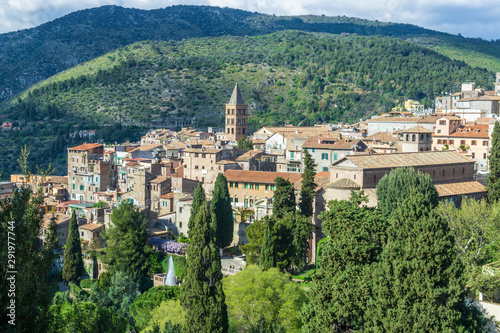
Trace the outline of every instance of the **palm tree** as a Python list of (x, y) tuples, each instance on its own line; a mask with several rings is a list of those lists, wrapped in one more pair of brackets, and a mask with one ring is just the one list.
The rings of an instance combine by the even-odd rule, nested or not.
[(236, 214), (236, 216), (240, 216), (240, 223), (245, 223), (247, 220), (247, 216), (255, 212), (254, 211), (254, 210), (247, 207), (239, 207), (237, 208), (233, 208)]

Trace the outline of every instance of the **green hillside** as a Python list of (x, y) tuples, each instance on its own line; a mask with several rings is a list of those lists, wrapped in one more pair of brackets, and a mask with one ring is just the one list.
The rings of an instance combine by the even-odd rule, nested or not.
[[(175, 127), (176, 120), (188, 121), (197, 126), (223, 126), (223, 110), (235, 83), (239, 82), (250, 111), (250, 127), (254, 130), (263, 125), (277, 125), (286, 123), (309, 125), (318, 122), (351, 122), (389, 110), (399, 101), (405, 98), (417, 99), (430, 107), (435, 96), (443, 91), (458, 90), (461, 82), (472, 80), (479, 86), (491, 89), (495, 75), (483, 69), (472, 68), (461, 61), (454, 61), (435, 52), (408, 42), (385, 37), (361, 37), (354, 35), (313, 34), (294, 31), (286, 31), (263, 36), (204, 38), (165, 42), (138, 42), (64, 72), (37, 85), (14, 100), (0, 105), (0, 112), (22, 127), (23, 131), (5, 136), (0, 145), (0, 153), (13, 157), (20, 145), (26, 142), (36, 145), (34, 160), (45, 161), (55, 160), (58, 165), (63, 165), (63, 156), (58, 153), (69, 140), (69, 134), (76, 129), (97, 129), (103, 141), (110, 142), (136, 139), (141, 132), (151, 127)], [(16, 165), (11, 157), (0, 161), (0, 168), (9, 173)]]
[(111, 6), (96, 8), (78, 11), (31, 29), (17, 31), (0, 35), (0, 101), (10, 98), (37, 83), (65, 70), (137, 41), (152, 40), (161, 41), (180, 40), (188, 38), (228, 36), (257, 36), (279, 31), (292, 30), (338, 34), (356, 34), (360, 36), (386, 36), (414, 42), (471, 65), (494, 71), (500, 71), (500, 42), (492, 42), (479, 39), (464, 38), (419, 27), (414, 25), (378, 22), (342, 16), (332, 17), (311, 15), (290, 17), (266, 15), (228, 8), (201, 6), (175, 6), (152, 10), (143, 10)]

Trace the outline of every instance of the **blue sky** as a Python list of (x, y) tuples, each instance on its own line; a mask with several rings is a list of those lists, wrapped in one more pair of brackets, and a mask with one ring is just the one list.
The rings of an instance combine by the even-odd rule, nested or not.
[(161, 1), (155, 0), (41, 0), (1, 0), (0, 5), (0, 33), (33, 27), (62, 16), (77, 10), (112, 4), (128, 7), (147, 9), (161, 8), (177, 4), (208, 5), (235, 8), (268, 14), (285, 15), (298, 15), (311, 14), (332, 16), (343, 15), (375, 20), (414, 24), (431, 29), (456, 34), (460, 33), (466, 37), (480, 37), (488, 40), (493, 39), (500, 39), (500, 1), (496, 0), (467, 1), (460, 0), (359, 0), (354, 2), (350, 1), (330, 0), (187, 0), (183, 2), (168, 0)]

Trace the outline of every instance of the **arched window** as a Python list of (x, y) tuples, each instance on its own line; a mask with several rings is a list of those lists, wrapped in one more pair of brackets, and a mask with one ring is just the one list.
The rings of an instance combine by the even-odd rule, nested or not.
[(413, 142), (416, 141), (416, 136), (414, 133), (412, 136), (412, 140)]

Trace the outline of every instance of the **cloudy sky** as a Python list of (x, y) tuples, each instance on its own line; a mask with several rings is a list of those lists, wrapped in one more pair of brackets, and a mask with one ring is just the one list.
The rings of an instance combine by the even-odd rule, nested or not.
[(500, 0), (483, 0), (479, 1), (461, 0), (359, 0), (355, 1), (335, 0), (185, 0), (181, 2), (174, 0), (58, 0), (0, 0), (0, 33), (33, 27), (77, 10), (112, 4), (128, 7), (147, 9), (161, 8), (177, 4), (209, 5), (242, 9), (261, 13), (281, 15), (322, 14), (329, 16), (343, 15), (363, 18), (374, 20), (416, 24), (423, 27), (455, 34), (461, 33), (465, 37), (481, 37), (487, 39), (500, 39)]

